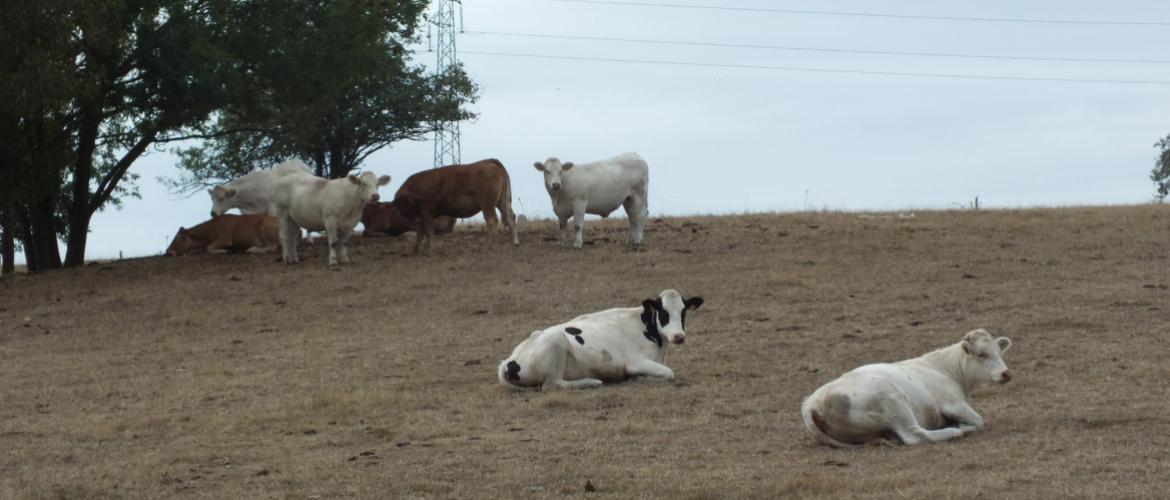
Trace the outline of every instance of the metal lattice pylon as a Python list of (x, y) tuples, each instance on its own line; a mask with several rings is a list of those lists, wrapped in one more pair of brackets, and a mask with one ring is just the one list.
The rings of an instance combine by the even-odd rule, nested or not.
[[(456, 0), (435, 0), (436, 11), (432, 21), (436, 28), (437, 36), (435, 47), (436, 51), (436, 74), (443, 74), (457, 64), (456, 41), (455, 6)], [(460, 132), (458, 122), (449, 121), (435, 123), (434, 148), (434, 167), (456, 164), (460, 162)], [(443, 92), (443, 88), (436, 88), (436, 92)]]

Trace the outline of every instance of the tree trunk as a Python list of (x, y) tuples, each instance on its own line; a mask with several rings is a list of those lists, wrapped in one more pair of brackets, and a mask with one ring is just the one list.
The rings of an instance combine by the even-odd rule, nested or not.
[(15, 182), (10, 176), (0, 179), (0, 234), (0, 275), (14, 273), (15, 241)]
[(90, 208), (90, 187), (93, 171), (94, 154), (101, 121), (101, 104), (87, 108), (82, 115), (82, 123), (79, 130), (77, 158), (73, 175), (73, 196), (68, 210), (69, 226), (69, 233), (67, 237), (67, 252), (65, 262), (65, 266), (78, 266), (84, 264), (85, 252), (90, 219), (93, 212)]
[(61, 261), (57, 241), (56, 226), (52, 209), (51, 198), (45, 197), (32, 206), (24, 207), (16, 213), (22, 233), (22, 240), (25, 252), (27, 269), (31, 272), (44, 271), (61, 267)]

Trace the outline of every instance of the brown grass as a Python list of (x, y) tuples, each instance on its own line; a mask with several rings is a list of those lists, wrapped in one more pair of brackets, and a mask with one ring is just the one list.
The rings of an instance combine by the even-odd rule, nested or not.
[[(403, 257), (411, 241), (385, 238), (354, 243), (354, 265), (328, 269), (321, 244), (308, 249), (304, 264), (284, 267), (271, 256), (202, 256), (132, 260), (0, 280), (0, 498), (239, 498), (430, 497), (495, 498), (585, 496), (601, 498), (904, 497), (914, 498), (1157, 497), (1170, 490), (1170, 405), (1166, 400), (1170, 297), (1170, 206), (1013, 211), (919, 212), (915, 218), (861, 218), (852, 214), (753, 215), (655, 220), (647, 229), (648, 251), (627, 254), (620, 220), (589, 225), (584, 252), (557, 248), (548, 222), (527, 223), (520, 248), (481, 249), (482, 236), (466, 229), (438, 239), (432, 258)], [(988, 431), (940, 445), (835, 450), (815, 445), (802, 427), (797, 407), (804, 396), (836, 375), (863, 363), (907, 358), (950, 343), (975, 326), (1014, 338), (1007, 360), (1016, 380), (977, 392), (973, 404), (989, 423)], [(690, 341), (667, 356), (678, 383), (632, 382), (589, 391), (515, 394), (499, 388), (495, 367), (528, 332), (588, 311), (637, 303), (669, 286), (708, 301), (688, 322)]]

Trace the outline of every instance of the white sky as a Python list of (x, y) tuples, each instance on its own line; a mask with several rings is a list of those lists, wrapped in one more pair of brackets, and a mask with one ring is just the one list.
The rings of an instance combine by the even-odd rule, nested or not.
[[(456, 41), (467, 71), (480, 86), (479, 119), (462, 125), (462, 160), (499, 157), (512, 173), (516, 211), (535, 217), (551, 216), (547, 195), (532, 162), (551, 156), (580, 163), (634, 150), (651, 165), (650, 208), (652, 215), (804, 210), (882, 210), (948, 208), (979, 198), (986, 207), (1138, 203), (1150, 201), (1154, 185), (1147, 179), (1155, 157), (1154, 141), (1170, 132), (1170, 86), (909, 77), (492, 56), (468, 52), (491, 52), (873, 71), (1054, 78), (1170, 81), (1170, 64), (1055, 62), (835, 53), (568, 40), (464, 34)], [(824, 48), (1023, 56), (1169, 60), (1170, 28), (1158, 26), (972, 22), (727, 11), (592, 4), (547, 0), (464, 0), (464, 30)], [(1170, 1), (1009, 1), (951, 2), (893, 1), (643, 0), (648, 2), (918, 15), (1109, 21), (1170, 22)], [(106, 210), (93, 219), (88, 259), (160, 254), (177, 228), (206, 220), (210, 204), (205, 192), (188, 199), (172, 199), (154, 178), (175, 175), (173, 155), (158, 152), (137, 162), (143, 200), (129, 200), (122, 211)], [(372, 156), (364, 167), (395, 178), (381, 193), (389, 198), (408, 175), (432, 165), (432, 144), (405, 143)], [(418, 60), (434, 61), (424, 46)]]

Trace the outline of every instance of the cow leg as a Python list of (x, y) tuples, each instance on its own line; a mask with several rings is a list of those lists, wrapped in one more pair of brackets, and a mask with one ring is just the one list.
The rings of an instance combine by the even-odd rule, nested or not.
[(517, 222), (517, 218), (512, 208), (510, 199), (502, 199), (497, 208), (498, 208), (501, 218), (506, 230), (510, 232), (512, 237), (512, 244), (515, 246), (519, 246)]
[(337, 250), (339, 241), (338, 236), (338, 228), (336, 218), (332, 217), (326, 217), (324, 222), (329, 250), (328, 265), (338, 265), (338, 254)]
[(984, 430), (985, 424), (983, 418), (968, 404), (964, 402), (959, 402), (948, 404), (943, 406), (941, 413), (944, 417), (959, 423), (958, 428), (965, 433)]
[(585, 216), (585, 211), (587, 207), (586, 202), (575, 202), (573, 205), (573, 215), (575, 230), (574, 248), (579, 249), (583, 248), (583, 232)]
[(627, 375), (634, 376), (641, 376), (657, 378), (668, 380), (674, 380), (674, 374), (671, 368), (648, 359), (640, 359), (627, 365), (626, 370)]
[(232, 240), (229, 238), (219, 238), (207, 246), (205, 250), (209, 253), (220, 254), (226, 254), (232, 245)]
[(480, 207), (485, 220), (486, 238), (485, 248), (490, 248), (492, 245), (499, 221), (496, 211), (496, 207), (488, 205)]
[(643, 243), (644, 229), (646, 221), (648, 217), (648, 209), (645, 200), (635, 195), (627, 198), (623, 204), (630, 223), (630, 227), (629, 244), (635, 248), (640, 248)]
[(952, 427), (934, 430), (929, 430), (922, 427), (909, 404), (899, 392), (875, 397), (882, 397), (881, 407), (890, 422), (890, 428), (901, 440), (904, 444), (911, 445), (950, 440), (963, 436), (964, 431)]
[(348, 255), (348, 249), (347, 245), (352, 233), (352, 229), (348, 230), (338, 227), (338, 250), (341, 263), (350, 264), (350, 259)]
[(299, 260), (297, 253), (297, 241), (300, 229), (295, 223), (289, 215), (285, 214), (280, 217), (280, 230), (279, 232), (282, 243), (282, 255), (283, 259), (286, 264), (296, 264)]
[(559, 226), (556, 234), (558, 243), (563, 246), (567, 246), (568, 244), (566, 233), (567, 228), (568, 224), (569, 216), (562, 216), (557, 214)]

